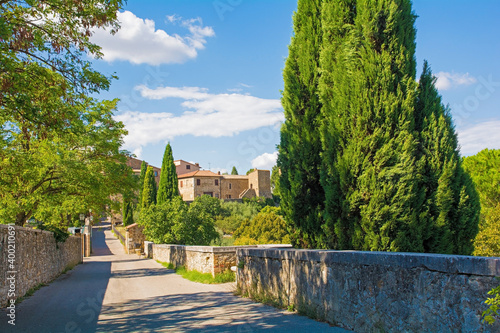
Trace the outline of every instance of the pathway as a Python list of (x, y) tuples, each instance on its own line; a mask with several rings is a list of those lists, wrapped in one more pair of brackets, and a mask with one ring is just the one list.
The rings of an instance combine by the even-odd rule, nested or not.
[[(16, 328), (11, 327), (3, 317), (0, 321), (0, 332), (134, 332), (252, 332), (264, 330), (275, 332), (348, 332), (320, 322), (273, 308), (244, 298), (233, 296), (234, 283), (218, 285), (207, 285), (191, 282), (185, 279), (150, 259), (141, 259), (137, 256), (125, 254), (123, 247), (110, 231), (108, 226), (104, 228), (94, 228), (93, 241), (93, 257), (83, 259), (84, 263), (65, 274), (49, 285), (40, 289), (31, 297), (26, 299), (17, 307)], [(0, 315), (5, 318), (5, 310)]]

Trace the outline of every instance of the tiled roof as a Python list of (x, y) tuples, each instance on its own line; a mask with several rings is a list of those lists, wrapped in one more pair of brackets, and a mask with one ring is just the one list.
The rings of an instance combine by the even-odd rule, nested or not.
[(178, 176), (179, 180), (181, 178), (188, 178), (196, 176), (197, 177), (214, 177), (221, 176), (208, 170), (197, 170), (199, 171), (195, 171), (188, 173), (183, 174)]

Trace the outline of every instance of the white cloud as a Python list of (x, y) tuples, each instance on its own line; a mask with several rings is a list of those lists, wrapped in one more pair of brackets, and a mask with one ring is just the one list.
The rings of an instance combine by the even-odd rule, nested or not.
[(260, 169), (271, 170), (274, 165), (276, 165), (276, 163), (278, 156), (278, 152), (273, 152), (275, 153), (265, 153), (257, 157), (251, 161), (252, 167), (255, 168)]
[(461, 148), (461, 152), (463, 156), (468, 156), (473, 155), (486, 148), (493, 149), (500, 149), (500, 120), (492, 120), (494, 121), (489, 121), (478, 124), (463, 130), (458, 130), (458, 137)]
[(134, 151), (146, 145), (171, 140), (177, 136), (187, 135), (217, 137), (232, 136), (241, 132), (267, 126), (272, 126), (284, 120), (280, 99), (264, 99), (248, 95), (236, 94), (210, 94), (207, 89), (195, 87), (161, 87), (153, 90), (145, 86), (135, 87), (144, 98), (153, 99), (179, 98), (184, 100), (181, 104), (186, 110), (182, 115), (176, 115), (166, 112), (152, 113), (129, 111), (115, 117), (118, 120), (123, 122), (129, 133), (125, 139), (124, 148)]
[(174, 63), (183, 63), (191, 59), (196, 58), (199, 50), (204, 49), (207, 37), (213, 37), (215, 34), (212, 28), (207, 26), (203, 26), (201, 18), (185, 20), (176, 16), (167, 16), (167, 20), (175, 24), (179, 23), (182, 27), (186, 28), (190, 33), (186, 36), (182, 37), (176, 34), (170, 35), (163, 30), (155, 29), (155, 21), (147, 19), (142, 19), (138, 17), (130, 11), (117, 12), (118, 19), (120, 22), (121, 28), (114, 36), (102, 29), (98, 29), (92, 37), (92, 41), (102, 47), (103, 59), (109, 62), (117, 60), (124, 60), (136, 64), (145, 64), (156, 65)]
[(439, 90), (448, 90), (455, 87), (463, 85), (469, 85), (477, 82), (477, 79), (469, 75), (469, 73), (462, 74), (456, 73), (440, 72), (435, 75), (437, 79), (436, 84), (436, 88)]

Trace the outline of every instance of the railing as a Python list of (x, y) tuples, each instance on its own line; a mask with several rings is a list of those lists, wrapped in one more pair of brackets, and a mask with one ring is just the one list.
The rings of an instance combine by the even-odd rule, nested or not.
[(125, 244), (125, 237), (116, 229), (114, 224), (112, 224), (112, 229), (117, 237), (122, 241), (122, 244)]

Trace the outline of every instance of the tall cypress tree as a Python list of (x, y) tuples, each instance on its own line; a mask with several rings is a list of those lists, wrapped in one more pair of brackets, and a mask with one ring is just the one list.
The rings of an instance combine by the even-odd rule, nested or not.
[(417, 100), (415, 110), (415, 126), (419, 136), (419, 147), (418, 151), (419, 169), (421, 175), (419, 187), (427, 189), (425, 193), (421, 198), (420, 217), (419, 223), (423, 240), (424, 252), (471, 254), (473, 250), (473, 240), (478, 231), (480, 204), (475, 188), (468, 174), (464, 172), (459, 152), (457, 136), (454, 129), (450, 112), (443, 104), (440, 96), (435, 86), (435, 79), (426, 61), (419, 82)]
[(161, 204), (174, 198), (174, 197), (179, 195), (178, 184), (178, 180), (176, 172), (176, 167), (174, 163), (172, 149), (170, 143), (168, 143), (165, 149), (162, 164), (159, 184), (158, 188), (157, 201), (158, 204)]
[(321, 62), (320, 94), (323, 105), (322, 111), (323, 119), (321, 129), (323, 148), (323, 163), (322, 184), (326, 191), (325, 215), (335, 248), (348, 249), (394, 251), (413, 251), (420, 240), (414, 238), (414, 230), (418, 229), (418, 221), (412, 206), (418, 191), (415, 185), (415, 160), (416, 140), (413, 134), (413, 112), (415, 96), (415, 31), (414, 26), (415, 16), (412, 12), (410, 1), (402, 0), (350, 0), (338, 1), (323, 1), (322, 11), (323, 43)]
[(144, 161), (142, 161), (141, 166), (141, 168), (139, 180), (140, 185), (139, 190), (139, 194), (137, 208), (139, 211), (142, 205), (142, 195), (144, 186), (144, 182), (146, 174), (147, 168), (147, 163)]
[(151, 205), (156, 203), (157, 189), (155, 180), (154, 171), (152, 167), (148, 165), (147, 169), (144, 182), (144, 186), (143, 190), (142, 195), (141, 209), (146, 209)]
[(238, 175), (238, 172), (235, 166), (233, 166), (231, 173), (231, 175)]
[(282, 103), (285, 113), (285, 121), (281, 128), (281, 140), (279, 146), (278, 166), (281, 170), (280, 186), (281, 206), (292, 235), (292, 242), (295, 246), (314, 248), (323, 248), (331, 246), (324, 236), (322, 215), (324, 198), (324, 193), (319, 180), (321, 144), (318, 129), (321, 106), (317, 92), (317, 88), (319, 77), (319, 59), (322, 36), (321, 31), (321, 0), (299, 0), (297, 10), (294, 15), (294, 35), (291, 40), (288, 56), (283, 73), (284, 81), (284, 90), (282, 96)]

